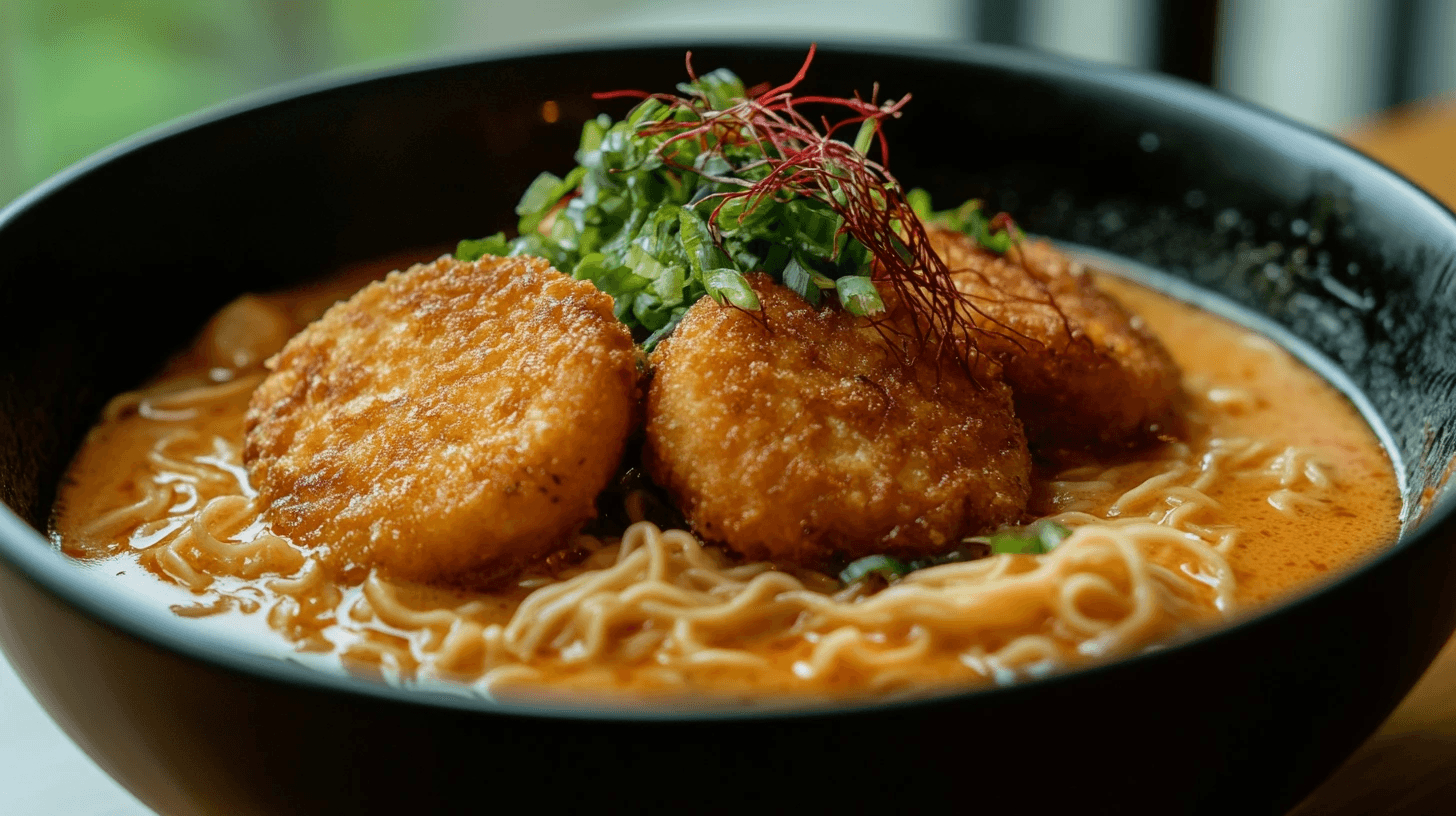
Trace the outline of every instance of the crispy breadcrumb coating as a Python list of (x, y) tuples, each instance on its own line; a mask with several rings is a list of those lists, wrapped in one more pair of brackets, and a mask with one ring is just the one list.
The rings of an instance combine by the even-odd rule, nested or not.
[(472, 263), (446, 257), (372, 283), (301, 332), (268, 362), (273, 372), (255, 391), (246, 420), (245, 463), (274, 530), (320, 551), (329, 566), (354, 577), (373, 567), (397, 578), (452, 583), (478, 583), (555, 549), (594, 514), (594, 499), (615, 473), (638, 406), (638, 367), (630, 334), (612, 315), (612, 300), (589, 283), (570, 279), (541, 259), (487, 257)]
[(932, 247), (951, 271), (957, 287), (981, 314), (975, 315), (977, 348), (999, 361), (1015, 394), (1016, 412), (1023, 422), (1033, 450), (1088, 449), (1104, 451), (1136, 446), (1174, 432), (1180, 391), (1180, 370), (1160, 341), (1113, 298), (1099, 290), (1086, 270), (1043, 241), (1025, 241), (1002, 256), (988, 251), (958, 232), (927, 226)]
[(817, 309), (762, 274), (749, 276), (763, 311), (748, 312), (704, 298), (693, 305), (673, 335), (653, 353), (654, 377), (649, 390), (645, 462), (652, 477), (670, 493), (697, 533), (749, 557), (814, 567), (871, 553), (926, 554), (952, 549), (961, 539), (1020, 517), (1029, 494), (1029, 456), (1021, 426), (1012, 413), (1011, 396), (994, 362), (976, 360), (976, 381), (932, 342), (909, 364), (901, 347), (908, 315), (898, 310), (882, 329), (837, 308)]

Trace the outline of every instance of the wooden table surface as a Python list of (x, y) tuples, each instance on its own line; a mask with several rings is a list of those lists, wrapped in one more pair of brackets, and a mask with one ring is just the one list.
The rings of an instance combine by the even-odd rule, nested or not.
[[(1456, 813), (1456, 639), (1452, 639), (1416, 687), (1381, 728), (1340, 770), (1290, 815), (1313, 816), (1317, 814), (1385, 814), (1407, 816)], [(1415, 105), (1386, 115), (1368, 125), (1344, 134), (1350, 143), (1416, 182), (1456, 211), (1456, 96)]]

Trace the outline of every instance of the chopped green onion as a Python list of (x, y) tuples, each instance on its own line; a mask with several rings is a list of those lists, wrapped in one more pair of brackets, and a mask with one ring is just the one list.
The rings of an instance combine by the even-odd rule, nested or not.
[(815, 285), (814, 274), (799, 263), (798, 259), (792, 257), (782, 271), (782, 278), (786, 286), (812, 305), (817, 306), (822, 299), (821, 289)]
[(836, 265), (842, 274), (869, 275), (872, 270), (872, 260), (870, 252), (862, 243), (846, 235), (840, 243), (839, 259)]
[(857, 316), (871, 316), (884, 311), (884, 304), (870, 277), (852, 275), (838, 278), (835, 282), (841, 304), (850, 312)]
[(909, 573), (911, 569), (907, 564), (895, 558), (885, 555), (871, 555), (853, 561), (840, 572), (839, 577), (842, 583), (850, 585), (862, 580), (873, 573), (888, 581)]
[(862, 155), (867, 155), (872, 144), (877, 130), (878, 120), (874, 119), (866, 119), (861, 125), (853, 145), (854, 149)]
[(727, 159), (720, 155), (714, 154), (702, 153), (694, 161), (693, 166), (697, 171), (706, 176), (714, 176), (718, 177), (732, 175), (734, 167)]
[(499, 232), (486, 238), (461, 240), (457, 245), (455, 253), (456, 258), (463, 261), (475, 261), (486, 255), (504, 256), (509, 254), (509, 244), (503, 232)]
[(670, 110), (669, 106), (659, 100), (649, 98), (636, 106), (629, 114), (626, 123), (629, 127), (634, 128), (647, 124), (661, 121)]
[(741, 270), (760, 270), (764, 266), (761, 258), (748, 249), (740, 245), (730, 245), (731, 255), (730, 259), (734, 267)]
[(968, 200), (956, 209), (938, 212), (931, 210), (929, 194), (922, 190), (916, 189), (907, 193), (907, 199), (918, 216), (924, 220), (959, 232), (973, 239), (984, 248), (998, 254), (1004, 254), (1017, 242), (1023, 239), (1024, 235), (1004, 213), (990, 220), (981, 212), (982, 202), (977, 199)]
[[(458, 244), (457, 257), (473, 261), (485, 254), (537, 255), (614, 297), (614, 312), (648, 349), (671, 332), (688, 308), (704, 295), (746, 309), (759, 309), (759, 300), (745, 276), (759, 271), (782, 283), (816, 307), (824, 305), (832, 288), (844, 310), (869, 317), (884, 311), (884, 303), (872, 280), (872, 252), (855, 238), (843, 210), (851, 195), (869, 198), (858, 206), (887, 205), (899, 189), (892, 180), (867, 184), (867, 157), (878, 137), (880, 115), (860, 121), (852, 144), (837, 143), (825, 171), (823, 197), (799, 192), (743, 195), (745, 186), (769, 180), (778, 160), (797, 149), (797, 145), (763, 138), (753, 130), (732, 130), (754, 119), (741, 113), (746, 86), (734, 73), (721, 69), (700, 75), (683, 89), (683, 98), (646, 97), (619, 122), (604, 114), (583, 123), (576, 154), (577, 166), (562, 178), (543, 172), (528, 186), (517, 205), (518, 237), (509, 240), (502, 234)], [(946, 218), (994, 250), (1018, 239), (1010, 220), (987, 220), (977, 202), (949, 213), (932, 213), (928, 194), (916, 189), (907, 195), (918, 216)], [(890, 216), (891, 243), (909, 265), (909, 249), (893, 237), (907, 214)], [(718, 119), (731, 125), (729, 131), (713, 127)], [(679, 138), (690, 129), (697, 137)]]
[(745, 96), (745, 89), (741, 80), (729, 70), (720, 68), (699, 77), (696, 83), (684, 83), (677, 86), (685, 94), (701, 94), (713, 110), (726, 110)]
[(1044, 554), (1054, 549), (1071, 533), (1070, 529), (1051, 521), (1043, 520), (1023, 528), (998, 532), (984, 539), (994, 554)]
[(748, 203), (742, 199), (733, 199), (723, 204), (718, 212), (717, 223), (725, 235), (733, 234), (745, 226), (743, 222), (748, 209)]
[(663, 327), (669, 322), (672, 316), (672, 304), (665, 305), (650, 291), (642, 291), (637, 293), (633, 300), (632, 308), (634, 317), (644, 326), (654, 331)]
[(613, 296), (613, 309), (614, 317), (619, 321), (625, 323), (629, 323), (629, 317), (635, 316), (633, 307), (637, 293), (628, 291)]
[(623, 258), (623, 264), (635, 274), (645, 279), (656, 280), (666, 267), (644, 247), (643, 238), (638, 241), (631, 246)]
[(612, 124), (610, 118), (603, 113), (593, 120), (589, 120), (584, 124), (577, 154), (577, 162), (584, 164), (586, 155), (599, 150), (604, 136)]
[(914, 188), (906, 193), (906, 201), (921, 220), (927, 222), (932, 221), (935, 217), (930, 194), (922, 188)]
[(579, 265), (574, 273), (574, 277), (592, 281), (599, 289), (615, 298), (645, 289), (652, 281), (648, 278), (635, 274), (629, 267), (610, 265), (612, 261), (604, 256), (590, 256)]
[(706, 274), (709, 269), (717, 268), (723, 265), (719, 260), (719, 253), (706, 224), (698, 214), (690, 207), (682, 207), (678, 213), (680, 230), (679, 235), (689, 263), (699, 279), (706, 282)]
[(811, 270), (811, 282), (818, 288), (822, 290), (827, 290), (836, 289), (837, 285), (835, 280)]
[(1012, 238), (1008, 231), (1000, 231), (993, 234), (987, 233), (977, 238), (983, 247), (997, 254), (1003, 254), (1008, 251), (1012, 243)]
[(558, 217), (554, 221), (549, 232), (550, 237), (564, 249), (570, 251), (577, 249), (579, 233), (576, 225), (571, 219)]
[(517, 228), (522, 235), (536, 230), (543, 219), (551, 212), (564, 196), (573, 191), (584, 178), (587, 170), (583, 167), (577, 167), (564, 180), (548, 172), (541, 173), (526, 190), (516, 208), (516, 213), (522, 217)]
[[(971, 548), (959, 547), (949, 552), (907, 562), (882, 554), (863, 557), (850, 563), (838, 575), (844, 585), (854, 584), (872, 574), (877, 574), (887, 581), (891, 581), (917, 570), (944, 564), (973, 560), (979, 555)], [(1072, 533), (1069, 529), (1055, 522), (1043, 520), (1023, 528), (1002, 531), (987, 537), (979, 537), (968, 540), (988, 544), (993, 554), (1043, 554), (1051, 551)]]
[(532, 181), (515, 208), (516, 215), (524, 215), (538, 213), (546, 209), (556, 201), (564, 191), (558, 192), (562, 186), (562, 179), (549, 172), (543, 172)]
[(779, 243), (774, 243), (769, 245), (768, 251), (760, 265), (761, 270), (767, 274), (782, 279), (784, 271), (793, 256), (789, 248)]
[(761, 307), (758, 298), (744, 277), (736, 270), (719, 268), (707, 271), (704, 276), (704, 282), (707, 294), (720, 304), (726, 300), (733, 305), (746, 310), (757, 310)]
[(652, 290), (665, 304), (676, 305), (682, 301), (685, 281), (685, 271), (682, 265), (672, 264), (664, 267), (652, 284)]
[(823, 206), (814, 206), (810, 202), (797, 200), (788, 205), (788, 217), (792, 220), (795, 236), (798, 240), (802, 250), (815, 257), (830, 258), (835, 251), (836, 238), (843, 225), (843, 219), (837, 214)]

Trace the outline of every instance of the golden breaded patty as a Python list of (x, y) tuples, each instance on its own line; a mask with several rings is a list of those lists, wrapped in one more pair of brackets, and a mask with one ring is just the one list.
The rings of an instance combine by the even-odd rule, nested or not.
[(653, 353), (654, 377), (649, 389), (645, 463), (652, 478), (669, 491), (697, 533), (749, 557), (819, 567), (837, 557), (852, 558), (874, 553), (927, 554), (950, 549), (961, 539), (1020, 517), (1029, 494), (1029, 453), (1007, 389), (994, 363), (981, 359), (976, 382), (948, 357), (937, 362), (934, 344), (910, 366), (870, 322), (834, 308), (817, 310), (790, 291), (757, 274), (750, 277), (763, 311), (747, 312), (703, 298), (691, 307), (673, 335)]
[(245, 463), (275, 531), (322, 552), (326, 563), (347, 574), (373, 568), (406, 579), (468, 583), (479, 581), (555, 548), (594, 513), (594, 499), (616, 471), (637, 408), (637, 367), (630, 333), (612, 316), (612, 300), (589, 283), (562, 275), (540, 259), (487, 257), (471, 264), (446, 257), (372, 283), (298, 334), (269, 363), (273, 371), (253, 394), (246, 420)]
[(1096, 287), (1092, 277), (1046, 242), (1030, 241), (999, 257), (958, 232), (928, 226), (931, 245), (952, 272), (957, 287), (979, 309), (977, 347), (999, 361), (1015, 394), (1016, 409), (1033, 449), (1112, 449), (1134, 446), (1173, 431), (1180, 394), (1180, 370), (1159, 340), (1142, 326), (1142, 321)]

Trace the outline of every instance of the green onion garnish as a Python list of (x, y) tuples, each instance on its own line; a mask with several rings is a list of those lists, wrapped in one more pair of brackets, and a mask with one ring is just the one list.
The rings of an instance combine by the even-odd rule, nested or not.
[(964, 539), (967, 544), (947, 552), (906, 562), (887, 555), (875, 555), (863, 557), (852, 562), (841, 571), (839, 577), (843, 584), (850, 585), (872, 574), (876, 574), (890, 582), (912, 572), (930, 567), (973, 560), (987, 555), (985, 547), (989, 547), (990, 554), (1044, 554), (1056, 548), (1072, 532), (1069, 528), (1049, 520), (1041, 520), (1025, 527), (1001, 531), (989, 536)]
[(1055, 522), (1043, 520), (1026, 527), (1014, 530), (1004, 530), (983, 539), (990, 547), (993, 554), (1043, 554), (1051, 551), (1071, 534), (1071, 530)]
[(871, 278), (862, 276), (847, 276), (836, 279), (835, 283), (841, 304), (850, 312), (858, 316), (871, 316), (884, 311), (884, 305)]
[(917, 187), (905, 195), (918, 216), (924, 221), (959, 232), (975, 240), (980, 246), (997, 254), (1004, 254), (1014, 245), (1025, 239), (1025, 235), (1007, 213), (999, 213), (989, 219), (983, 214), (981, 200), (973, 199), (952, 210), (938, 211), (933, 210), (929, 193)]
[(873, 574), (889, 581), (909, 573), (911, 569), (907, 564), (895, 558), (885, 555), (871, 555), (856, 560), (847, 565), (839, 574), (840, 581), (846, 585), (853, 584)]
[(467, 239), (459, 242), (455, 254), (460, 260), (469, 261), (475, 261), (486, 255), (505, 255), (509, 253), (509, 244), (503, 232), (480, 239)]
[[(508, 241), (502, 235), (459, 244), (458, 257), (475, 260), (484, 254), (536, 254), (578, 279), (590, 280), (616, 300), (615, 312), (649, 351), (704, 295), (751, 311), (760, 305), (745, 276), (760, 271), (785, 284), (816, 307), (835, 302), (853, 314), (872, 317), (885, 311), (885, 285), (901, 294), (900, 302), (924, 319), (925, 336), (973, 338), (955, 353), (966, 369), (975, 334), (943, 262), (928, 249), (920, 217), (921, 194), (908, 204), (902, 186), (888, 173), (882, 129), (887, 119), (898, 117), (909, 96), (881, 104), (877, 99), (813, 97), (797, 99), (791, 94), (813, 59), (814, 49), (794, 81), (750, 95), (736, 75), (722, 68), (679, 86), (680, 95), (624, 91), (597, 95), (601, 98), (631, 97), (641, 100), (620, 122), (601, 115), (583, 124), (575, 168), (563, 178), (544, 172), (527, 189), (517, 208), (519, 237)], [(836, 123), (818, 110), (827, 107), (846, 114)], [(838, 138), (856, 127), (852, 144)], [(822, 296), (832, 288), (838, 299)]]

